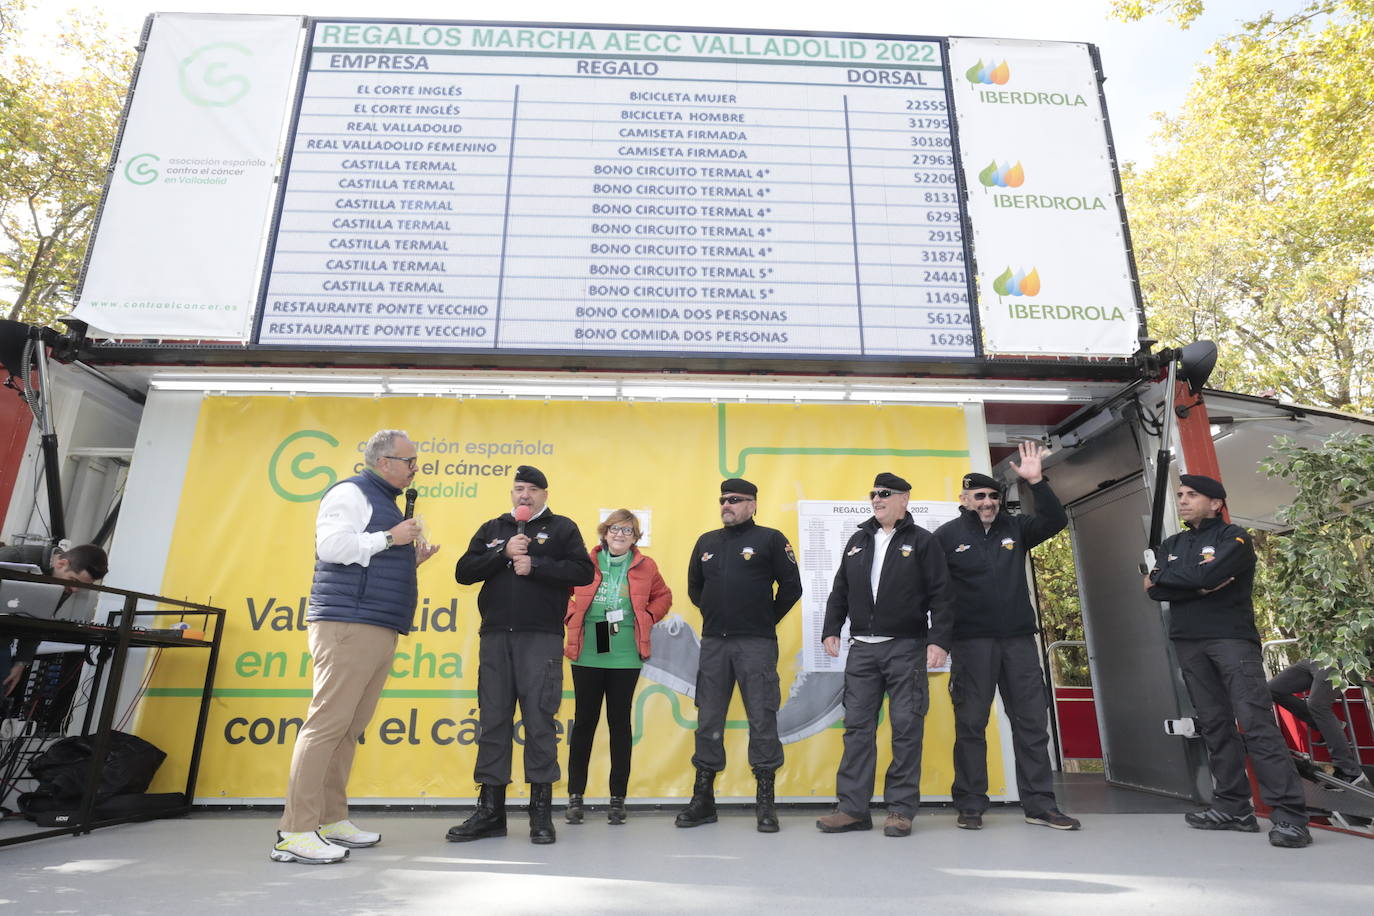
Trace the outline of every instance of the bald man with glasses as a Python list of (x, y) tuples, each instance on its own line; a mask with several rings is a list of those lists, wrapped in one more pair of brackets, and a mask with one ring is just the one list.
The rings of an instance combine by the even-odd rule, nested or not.
[(1078, 830), (1081, 823), (1058, 810), (1048, 750), (1048, 696), (1036, 641), (1038, 625), (1027, 582), (1026, 563), (1030, 550), (1065, 528), (1068, 517), (1042, 472), (1043, 446), (1022, 441), (1014, 471), (1029, 487), (1035, 511), (1013, 516), (1002, 511), (1002, 493), (998, 480), (974, 471), (963, 476), (960, 515), (935, 531), (949, 566), (954, 616), (950, 684), (955, 720), (953, 802), (958, 812), (957, 827), (980, 830), (989, 805), (986, 732), (995, 690), (999, 693), (1011, 724), (1017, 784), (1026, 823), (1062, 830)]

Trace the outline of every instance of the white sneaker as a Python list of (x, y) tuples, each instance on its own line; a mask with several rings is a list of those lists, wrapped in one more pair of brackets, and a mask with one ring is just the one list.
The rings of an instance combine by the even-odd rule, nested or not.
[(352, 848), (364, 848), (377, 845), (381, 839), (381, 834), (362, 830), (355, 825), (350, 820), (346, 819), (319, 827), (318, 834), (322, 839), (339, 847)]
[(284, 832), (278, 831), (278, 841), (270, 853), (271, 860), (279, 862), (295, 862), (312, 865), (331, 864), (344, 861), (349, 855), (348, 849), (327, 842), (314, 832)]

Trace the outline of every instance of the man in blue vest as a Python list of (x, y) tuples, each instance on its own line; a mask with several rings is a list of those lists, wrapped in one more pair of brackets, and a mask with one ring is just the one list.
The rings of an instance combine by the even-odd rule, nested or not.
[(309, 648), (314, 661), (313, 697), (306, 720), (297, 736), (278, 839), (269, 856), (275, 861), (322, 864), (344, 861), (350, 850), (379, 844), (381, 834), (361, 830), (348, 819), (347, 785), (358, 739), (372, 717), (391, 666), (399, 634), (410, 633), (417, 600), (416, 568), (439, 549), (422, 541), (417, 520), (405, 518), (395, 502), (416, 475), (417, 449), (405, 432), (382, 429), (366, 442), (363, 472), (334, 485), (322, 498), (316, 520), (316, 563), (307, 616)]

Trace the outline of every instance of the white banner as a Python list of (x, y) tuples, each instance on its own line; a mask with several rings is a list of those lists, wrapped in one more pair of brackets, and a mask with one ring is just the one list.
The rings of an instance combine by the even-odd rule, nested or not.
[(986, 353), (1082, 356), (1129, 356), (1138, 350), (1138, 310), (1127, 252), (1096, 72), (1087, 45), (1054, 42), (950, 38), (949, 51), (960, 158), (966, 183), (980, 317)]
[(246, 340), (250, 336), (265, 241), (275, 197), (275, 181), (302, 37), (303, 17), (155, 14), (141, 65), (75, 316), (90, 324), (95, 336)]
[[(813, 672), (843, 672), (847, 656), (848, 622), (841, 631), (841, 655), (834, 659), (824, 652), (822, 643), (825, 609), (844, 547), (858, 526), (873, 516), (869, 501), (798, 500), (797, 504), (798, 520), (799, 561), (803, 587), (802, 610), (803, 644), (802, 655), (804, 671)], [(955, 502), (912, 500), (907, 509), (916, 524), (932, 532), (945, 522), (958, 517), (959, 504)]]

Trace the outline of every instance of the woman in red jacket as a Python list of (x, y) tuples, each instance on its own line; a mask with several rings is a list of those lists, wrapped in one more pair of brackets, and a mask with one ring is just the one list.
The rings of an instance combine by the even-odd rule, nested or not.
[(625, 508), (612, 512), (598, 527), (600, 542), (589, 554), (597, 571), (591, 583), (574, 590), (565, 619), (566, 634), (565, 655), (571, 660), (575, 699), (575, 718), (569, 742), (569, 803), (565, 820), (570, 824), (581, 824), (589, 760), (604, 698), (607, 711), (611, 753), (609, 823), (623, 824), (631, 760), (631, 704), (643, 661), (650, 657), (652, 625), (666, 615), (673, 597), (653, 560), (634, 548), (642, 533), (637, 517)]

